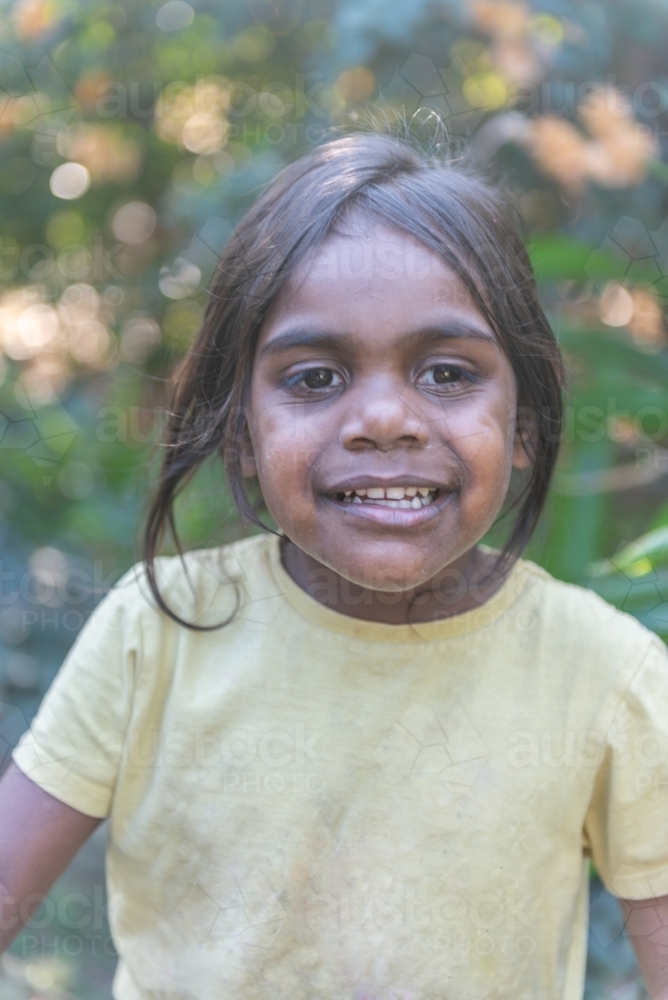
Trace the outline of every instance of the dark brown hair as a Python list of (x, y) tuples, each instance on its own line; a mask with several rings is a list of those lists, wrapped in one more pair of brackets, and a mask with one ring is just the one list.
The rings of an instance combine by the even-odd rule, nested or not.
[(519, 557), (534, 530), (545, 502), (558, 451), (562, 425), (564, 372), (560, 351), (537, 296), (532, 268), (519, 232), (517, 212), (501, 188), (477, 175), (463, 159), (454, 164), (416, 149), (410, 142), (391, 135), (359, 132), (325, 142), (280, 172), (242, 220), (220, 256), (199, 337), (175, 373), (173, 398), (166, 430), (166, 446), (157, 488), (148, 513), (143, 552), (148, 581), (159, 607), (175, 620), (188, 625), (169, 608), (160, 594), (153, 561), (168, 528), (180, 550), (174, 516), (174, 503), (179, 492), (205, 460), (216, 453), (221, 458), (235, 505), (245, 522), (265, 527), (251, 501), (240, 469), (240, 444), (247, 432), (245, 415), (255, 350), (262, 321), (275, 296), (306, 254), (325, 240), (352, 212), (364, 214), (365, 219), (408, 234), (440, 257), (457, 274), (496, 333), (517, 378), (518, 425), (532, 462), (527, 481), (510, 508), (519, 508), (496, 567), (506, 566)]

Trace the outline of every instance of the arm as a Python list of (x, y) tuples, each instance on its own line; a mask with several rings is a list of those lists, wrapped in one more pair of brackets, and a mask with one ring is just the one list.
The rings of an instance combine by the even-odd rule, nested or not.
[(641, 900), (619, 900), (625, 922), (625, 927), (634, 947), (640, 969), (652, 1000), (668, 1000), (668, 894), (660, 897)]
[[(22, 927), (38, 908), (49, 889), (99, 823), (100, 819), (86, 815), (64, 804), (44, 791), (32, 781), (12, 762), (0, 781), (0, 953), (7, 949)], [(34, 896), (29, 904), (23, 902)]]

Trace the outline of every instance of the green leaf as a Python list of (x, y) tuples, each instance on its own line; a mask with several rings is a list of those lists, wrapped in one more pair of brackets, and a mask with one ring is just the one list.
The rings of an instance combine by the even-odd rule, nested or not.
[(629, 576), (643, 576), (653, 571), (655, 566), (668, 562), (668, 524), (649, 532), (628, 545), (615, 555), (609, 562), (611, 572), (622, 572)]
[[(542, 281), (559, 279), (580, 278), (586, 276), (584, 266), (594, 253), (600, 253), (593, 246), (585, 242), (566, 235), (550, 234), (531, 238), (527, 249), (538, 280)], [(609, 255), (601, 253), (601, 258), (606, 269), (605, 277), (614, 264), (619, 270), (619, 264)]]

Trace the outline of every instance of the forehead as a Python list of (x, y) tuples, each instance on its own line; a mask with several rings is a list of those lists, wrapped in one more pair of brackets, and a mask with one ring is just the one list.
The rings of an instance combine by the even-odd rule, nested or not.
[(489, 330), (489, 325), (476, 306), (469, 291), (454, 271), (437, 255), (411, 236), (378, 224), (365, 225), (352, 220), (341, 233), (334, 233), (308, 254), (285, 284), (274, 301), (263, 326), (261, 341), (284, 321), (298, 317), (326, 323), (329, 329), (363, 333), (366, 329), (382, 327), (387, 331), (413, 329), (445, 317), (473, 318)]

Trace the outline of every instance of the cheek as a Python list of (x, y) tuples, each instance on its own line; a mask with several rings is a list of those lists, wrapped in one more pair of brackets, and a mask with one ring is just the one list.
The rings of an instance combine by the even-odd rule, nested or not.
[(509, 431), (504, 407), (503, 419), (488, 412), (478, 414), (475, 420), (463, 421), (461, 427), (450, 427), (455, 432), (452, 437), (453, 446), (462, 464), (468, 494), (472, 502), (493, 505), (502, 501), (508, 489), (512, 468), (512, 425)]
[(310, 470), (327, 445), (316, 420), (309, 420), (304, 406), (266, 408), (254, 414), (250, 422), (254, 453), (256, 457), (260, 485), (266, 498), (277, 489), (282, 492), (284, 484), (290, 484), (293, 494), (308, 483)]

